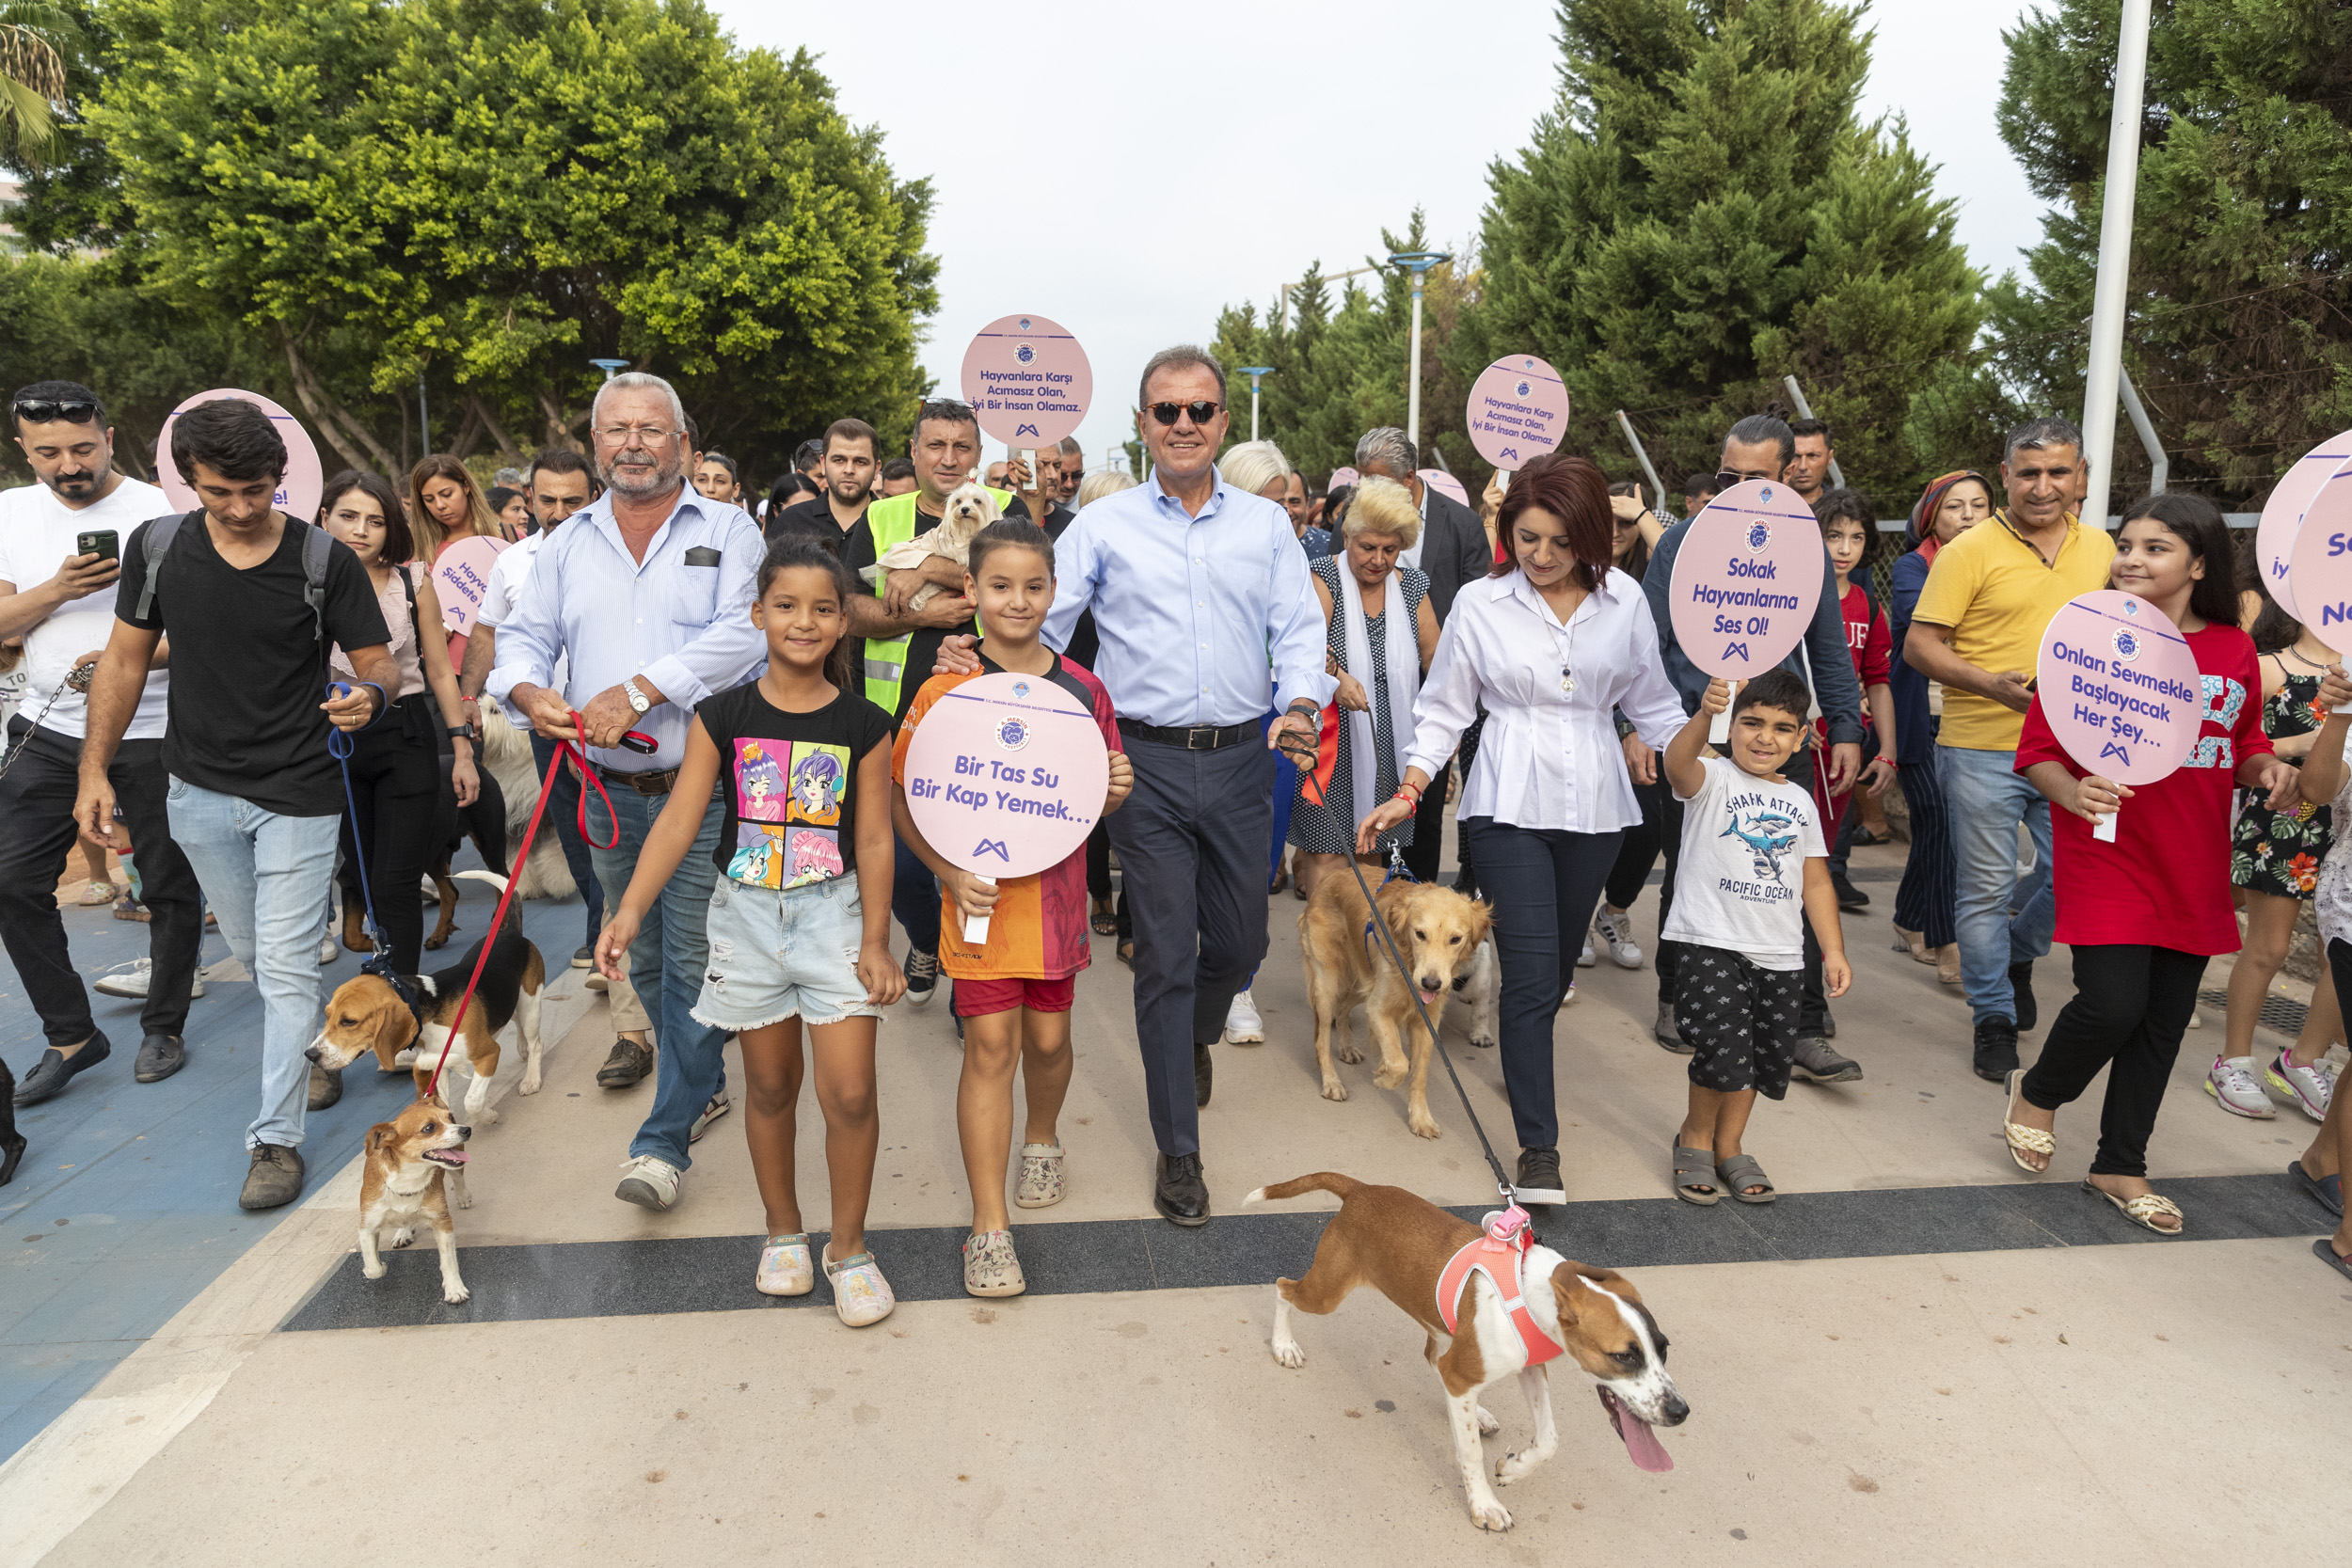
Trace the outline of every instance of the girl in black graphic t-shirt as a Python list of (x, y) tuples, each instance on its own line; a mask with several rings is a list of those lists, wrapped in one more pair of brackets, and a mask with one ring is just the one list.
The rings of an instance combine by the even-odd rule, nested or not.
[(692, 1016), (705, 1024), (739, 1033), (749, 1092), (744, 1127), (769, 1224), (755, 1283), (765, 1293), (794, 1296), (813, 1290), (815, 1271), (794, 1186), (796, 1110), (803, 1071), (802, 1023), (810, 1037), (818, 1098), (826, 1124), (833, 1232), (823, 1261), (842, 1321), (858, 1327), (887, 1317), (895, 1302), (862, 1237), (879, 1137), (874, 1060), (877, 1011), (904, 993), (904, 978), (889, 949), (887, 931), (895, 848), (891, 824), (891, 718), (851, 689), (846, 631), (852, 583), (844, 566), (818, 543), (790, 535), (774, 543), (762, 564), (752, 618), (767, 634), (769, 666), (758, 681), (712, 697), (699, 706), (671, 800), (648, 834), (628, 891), (597, 943), (597, 967), (615, 979), (646, 911), (691, 847), (717, 782), (726, 780), (725, 818), (708, 917), (709, 968)]

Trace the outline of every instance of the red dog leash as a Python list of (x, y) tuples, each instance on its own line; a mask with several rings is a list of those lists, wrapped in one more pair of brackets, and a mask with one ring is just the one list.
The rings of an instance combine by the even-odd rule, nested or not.
[[(578, 805), (578, 826), (582, 841), (597, 848), (612, 849), (619, 841), (619, 824), (610, 798), (577, 740), (557, 739), (548, 776), (543, 777), (538, 801), (517, 849), (510, 859), (511, 871), (494, 914), (492, 926), (463, 992), (431, 1078), (420, 1098), (432, 1099), (466, 1013), (475, 993), (517, 885), (518, 870), (527, 861), (545, 813), (555, 770), (565, 765), (567, 753), (578, 768), (583, 783)], [(612, 841), (599, 844), (589, 836), (586, 803), (589, 785), (604, 800), (613, 833)], [(643, 743), (628, 749), (651, 752), (658, 744), (637, 731), (624, 738)], [(584, 734), (584, 722), (578, 710), (569, 710), (575, 734)]]

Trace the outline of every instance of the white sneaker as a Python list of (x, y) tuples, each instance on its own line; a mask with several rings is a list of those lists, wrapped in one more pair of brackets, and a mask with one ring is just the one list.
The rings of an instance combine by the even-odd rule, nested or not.
[(2288, 1099), (2314, 1121), (2325, 1120), (2337, 1081), (2336, 1069), (2325, 1058), (2309, 1068), (2293, 1066), (2289, 1053), (2282, 1053), (2265, 1074), (2265, 1081), (2272, 1090)]
[(2252, 1057), (2224, 1058), (2217, 1056), (2209, 1071), (2205, 1085), (2206, 1090), (2225, 1111), (2250, 1118), (2268, 1119), (2275, 1117), (2275, 1109), (2254, 1075), (2254, 1061)]
[(440, 898), (438, 885), (429, 874), (421, 878), (421, 895), (422, 903), (437, 906)]
[(1589, 933), (1581, 947), (1577, 961), (1577, 968), (1596, 967), (1597, 962), (1596, 951)]
[(626, 1162), (622, 1180), (615, 1189), (615, 1197), (658, 1212), (665, 1212), (675, 1205), (683, 1173), (660, 1158), (649, 1155), (638, 1155)]
[(1263, 1043), (1265, 1038), (1263, 1023), (1249, 991), (1246, 990), (1235, 995), (1230, 1006), (1224, 1031), (1224, 1040), (1231, 1044)]
[[(92, 982), (93, 989), (103, 995), (143, 1000), (148, 997), (151, 974), (151, 958), (142, 958), (117, 966)], [(200, 974), (193, 977), (190, 994), (192, 999), (205, 994)]]
[(1613, 912), (1604, 908), (1597, 913), (1593, 929), (1608, 949), (1613, 961), (1626, 969), (1640, 969), (1644, 960), (1643, 951), (1634, 939), (1630, 912)]
[(322, 967), (331, 964), (336, 961), (342, 951), (340, 944), (334, 937), (330, 935), (323, 941), (319, 952), (318, 961)]

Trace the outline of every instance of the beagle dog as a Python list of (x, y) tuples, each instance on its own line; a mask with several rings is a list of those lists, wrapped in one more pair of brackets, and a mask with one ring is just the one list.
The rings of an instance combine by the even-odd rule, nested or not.
[[(518, 916), (512, 904), (499, 929), (469, 949), (456, 964), (429, 975), (401, 977), (410, 991), (405, 999), (389, 977), (366, 973), (338, 987), (326, 1007), (324, 1028), (305, 1055), (317, 1065), (339, 1070), (372, 1050), (386, 1072), (409, 1064), (421, 1100), (430, 1085), (460, 998), (485, 942), (492, 948), (477, 992), (464, 1018), (462, 1055), (475, 1076), (465, 1099), (464, 1118), (470, 1126), (497, 1121), (499, 1114), (489, 1108), (490, 1082), (501, 1058), (497, 1035), (514, 1022), (527, 1056), (520, 1093), (532, 1096), (541, 1086), (544, 1049), (539, 1031), (540, 1004), (548, 976), (544, 957), (520, 931)], [(469, 870), (456, 874), (504, 888), (506, 879), (487, 871)], [(395, 1059), (413, 1046), (413, 1063), (404, 1064)]]
[[(1638, 1467), (1658, 1472), (1673, 1466), (1651, 1428), (1681, 1424), (1690, 1412), (1664, 1366), (1668, 1340), (1630, 1283), (1613, 1271), (1577, 1263), (1538, 1243), (1519, 1257), (1519, 1301), (1507, 1303), (1491, 1273), (1460, 1273), (1455, 1300), (1440, 1304), (1438, 1288), (1464, 1249), (1482, 1239), (1480, 1228), (1400, 1188), (1367, 1184), (1326, 1171), (1251, 1192), (1245, 1202), (1254, 1203), (1324, 1190), (1343, 1202), (1322, 1233), (1311, 1267), (1302, 1279), (1278, 1278), (1271, 1347), (1279, 1365), (1297, 1369), (1306, 1357), (1291, 1330), (1291, 1311), (1328, 1314), (1359, 1285), (1373, 1284), (1424, 1328), (1426, 1357), (1439, 1375), (1448, 1402), (1457, 1461), (1472, 1520), (1480, 1528), (1505, 1530), (1513, 1523), (1486, 1480), (1480, 1439), (1500, 1426), (1478, 1401), (1485, 1386), (1516, 1373), (1534, 1418), (1534, 1447), (1509, 1454), (1495, 1465), (1495, 1481), (1508, 1485), (1551, 1457), (1558, 1444), (1544, 1356), (1568, 1356), (1595, 1382), (1601, 1406)], [(1539, 1339), (1531, 1340), (1517, 1320), (1522, 1316)]]
[(463, 1176), (470, 1128), (457, 1123), (438, 1100), (421, 1100), (407, 1106), (391, 1120), (373, 1126), (366, 1140), (360, 1207), (359, 1244), (365, 1278), (381, 1279), (388, 1271), (378, 1250), (378, 1232), (387, 1226), (395, 1227), (389, 1243), (395, 1248), (407, 1245), (421, 1219), (436, 1230), (444, 1302), (454, 1306), (470, 1298), (459, 1273), (450, 1203), (470, 1208)]

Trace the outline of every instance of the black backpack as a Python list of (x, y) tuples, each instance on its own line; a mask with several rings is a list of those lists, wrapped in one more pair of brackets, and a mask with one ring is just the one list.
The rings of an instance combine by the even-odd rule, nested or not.
[[(313, 611), (316, 638), (323, 650), (327, 641), (324, 607), (327, 565), (333, 540), (324, 530), (290, 517), (289, 523), (304, 529), (302, 558), (305, 580), (303, 598)], [(152, 618), (156, 592), (165, 558), (182, 525), (201, 515), (199, 512), (156, 518), (148, 525), (143, 541), (144, 578), (135, 612), (136, 619), (143, 622)]]

